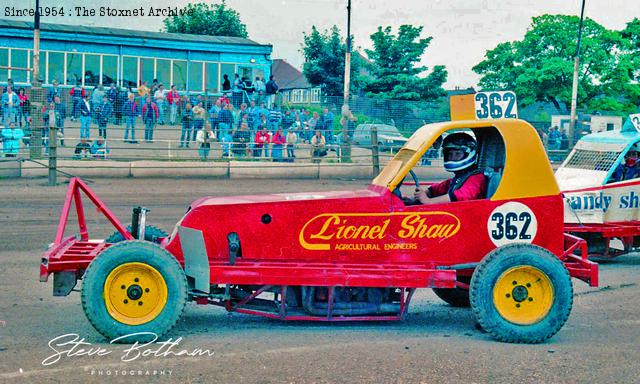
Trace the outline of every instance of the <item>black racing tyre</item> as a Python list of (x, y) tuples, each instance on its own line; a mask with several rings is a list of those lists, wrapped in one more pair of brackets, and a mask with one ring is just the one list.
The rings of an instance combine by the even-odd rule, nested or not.
[(181, 316), (187, 301), (187, 281), (182, 267), (169, 252), (155, 244), (145, 241), (123, 241), (111, 246), (95, 258), (89, 266), (83, 279), (81, 295), (83, 309), (88, 319), (97, 331), (112, 341), (124, 335), (133, 335), (114, 341), (122, 343), (147, 342), (163, 335), (172, 328)]
[[(434, 293), (441, 299), (447, 303), (454, 307), (458, 307), (465, 308), (470, 307), (469, 292), (468, 290), (461, 288), (457, 287), (452, 289), (440, 288), (433, 288)], [(461, 282), (466, 284), (470, 283), (471, 278), (466, 276), (458, 276), (457, 279)]]
[[(157, 239), (161, 237), (165, 237), (169, 235), (161, 229), (151, 225), (145, 225), (145, 233), (144, 240), (158, 243)], [(105, 239), (106, 242), (111, 243), (117, 243), (125, 240), (123, 236), (117, 231), (116, 231), (109, 236), (109, 237)], [(132, 226), (128, 225), (126, 228), (128, 232), (132, 233)]]
[(550, 252), (538, 246), (527, 244), (514, 244), (498, 248), (487, 255), (476, 269), (471, 280), (469, 296), (472, 309), (480, 326), (497, 340), (514, 343), (540, 343), (555, 335), (565, 323), (571, 311), (573, 299), (572, 283), (568, 272), (561, 261)]

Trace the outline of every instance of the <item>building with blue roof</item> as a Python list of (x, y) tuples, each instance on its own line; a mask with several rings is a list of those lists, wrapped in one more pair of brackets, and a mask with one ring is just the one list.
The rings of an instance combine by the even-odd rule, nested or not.
[[(151, 83), (155, 78), (167, 88), (173, 84), (179, 91), (220, 93), (222, 89), (222, 80), (225, 73), (232, 83), (235, 73), (253, 80), (257, 76), (267, 79), (270, 75), (272, 46), (243, 38), (181, 34), (98, 27), (75, 26), (43, 23), (41, 27), (40, 60), (40, 71), (43, 84), (50, 85), (55, 79), (62, 85), (73, 86), (78, 83), (88, 88), (115, 83), (120, 86), (135, 88), (144, 81)], [(0, 84), (5, 84), (10, 77), (17, 85), (29, 85), (31, 81), (31, 72), (24, 70), (32, 65), (33, 23), (0, 19)]]

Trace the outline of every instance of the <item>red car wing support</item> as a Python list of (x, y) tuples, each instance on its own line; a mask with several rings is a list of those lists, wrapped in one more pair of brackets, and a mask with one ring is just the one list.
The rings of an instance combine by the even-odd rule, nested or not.
[[(112, 212), (81, 179), (75, 177), (70, 180), (59, 221), (55, 239), (44, 254), (41, 261), (40, 274), (40, 281), (46, 281), (50, 273), (65, 271), (73, 271), (77, 273), (85, 269), (93, 259), (108, 245), (101, 241), (89, 240), (89, 236), (85, 218), (81, 192), (88, 198), (126, 240), (133, 240), (132, 236)], [(64, 237), (65, 230), (67, 225), (72, 203), (75, 205), (79, 228), (79, 236), (72, 236)]]
[(560, 260), (562, 261), (569, 272), (570, 276), (577, 278), (587, 283), (593, 287), (598, 287), (598, 264), (589, 260), (586, 241), (575, 236), (565, 233), (565, 252), (560, 256)]

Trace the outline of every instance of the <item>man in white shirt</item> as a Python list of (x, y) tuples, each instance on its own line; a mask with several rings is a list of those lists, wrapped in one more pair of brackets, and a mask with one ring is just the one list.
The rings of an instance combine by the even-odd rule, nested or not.
[(160, 84), (154, 94), (154, 98), (158, 109), (159, 115), (158, 124), (163, 125), (164, 125), (164, 120), (165, 102), (166, 98), (164, 89), (163, 84)]

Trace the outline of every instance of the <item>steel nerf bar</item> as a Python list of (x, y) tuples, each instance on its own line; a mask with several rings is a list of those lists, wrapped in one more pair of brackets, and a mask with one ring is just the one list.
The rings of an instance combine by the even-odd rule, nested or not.
[[(49, 274), (64, 271), (78, 272), (85, 269), (95, 256), (107, 246), (103, 241), (89, 240), (89, 237), (81, 194), (82, 191), (86, 196), (126, 240), (133, 240), (132, 236), (117, 218), (85, 183), (78, 178), (74, 177), (70, 180), (62, 210), (55, 239), (45, 252), (41, 260), (40, 281), (47, 281)], [(80, 235), (63, 237), (67, 225), (72, 202), (75, 204), (79, 227)]]
[[(570, 276), (584, 281), (593, 287), (598, 287), (598, 264), (589, 260), (588, 259), (587, 243), (585, 240), (569, 234), (565, 233), (564, 237), (565, 243), (565, 252), (560, 256), (560, 260), (562, 261), (569, 272)], [(580, 254), (575, 254), (577, 250)]]

